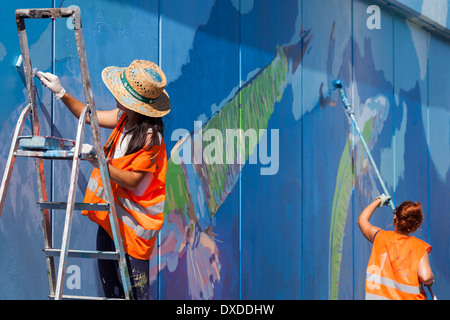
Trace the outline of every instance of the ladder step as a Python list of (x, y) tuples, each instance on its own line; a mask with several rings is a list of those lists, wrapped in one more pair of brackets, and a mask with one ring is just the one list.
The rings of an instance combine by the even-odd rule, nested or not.
[[(113, 260), (118, 260), (119, 256), (118, 252), (112, 251), (101, 251), (79, 250), (68, 250), (68, 257), (73, 258), (86, 258), (90, 259)], [(49, 256), (59, 256), (61, 252), (61, 249), (43, 249), (44, 252)]]
[[(14, 152), (14, 156), (21, 157), (40, 158), (44, 159), (63, 160), (70, 160), (74, 158), (74, 152), (70, 150), (22, 150), (20, 149)], [(95, 159), (96, 155), (90, 152), (88, 153), (81, 153), (79, 158), (82, 160), (86, 160)]]
[[(108, 211), (110, 207), (111, 206), (107, 203), (75, 203), (74, 206), (74, 210), (81, 210), (102, 211)], [(40, 204), (41, 209), (60, 210), (65, 210), (67, 207), (67, 202), (38, 202), (39, 206)]]

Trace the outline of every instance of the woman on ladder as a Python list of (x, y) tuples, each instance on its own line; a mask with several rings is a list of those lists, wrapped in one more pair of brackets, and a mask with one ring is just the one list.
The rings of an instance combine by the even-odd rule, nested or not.
[(377, 198), (363, 210), (357, 222), (363, 234), (373, 245), (367, 269), (365, 286), (367, 300), (379, 299), (402, 300), (426, 300), (426, 294), (421, 284), (431, 285), (434, 280), (428, 257), (432, 247), (424, 241), (409, 235), (419, 228), (423, 220), (422, 205), (418, 202), (406, 201), (400, 204), (394, 211), (394, 231), (386, 231), (372, 225), (369, 221), (376, 208), (381, 207), (389, 201), (390, 197), (383, 194)]
[[(149, 260), (159, 231), (164, 220), (165, 181), (167, 162), (166, 150), (163, 138), (163, 123), (161, 118), (170, 112), (170, 102), (168, 94), (164, 89), (166, 84), (166, 77), (160, 68), (152, 62), (143, 60), (135, 60), (127, 67), (107, 67), (102, 72), (102, 79), (116, 100), (116, 108), (108, 111), (97, 111), (98, 122), (101, 127), (114, 129), (104, 148), (112, 186), (120, 230), (126, 257), (134, 298), (140, 300), (151, 299), (149, 281)], [(105, 296), (109, 298), (124, 298), (124, 293), (120, 279), (117, 261), (105, 260), (98, 260), (99, 271)], [(108, 214), (106, 211), (82, 211), (93, 221), (99, 224), (97, 239), (97, 251), (115, 251)], [(56, 98), (61, 100), (78, 119), (85, 105), (70, 95), (61, 85), (58, 76), (45, 72), (41, 80), (54, 94)], [(89, 181), (84, 202), (95, 203), (106, 202), (102, 199), (103, 189), (99, 170), (95, 166)], [(87, 123), (91, 123), (88, 117)]]

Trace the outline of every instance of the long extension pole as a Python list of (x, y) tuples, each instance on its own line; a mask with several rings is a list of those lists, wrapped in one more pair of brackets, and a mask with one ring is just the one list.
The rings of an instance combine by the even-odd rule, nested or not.
[(426, 285), (430, 293), (431, 299), (434, 300), (438, 300), (431, 287), (431, 285)]
[[(363, 145), (364, 148), (368, 156), (369, 160), (372, 165), (380, 183), (384, 193), (387, 197), (389, 194), (373, 158), (366, 142), (362, 134), (355, 117), (353, 109), (349, 103), (344, 89), (342, 84), (340, 80), (336, 80), (332, 82), (334, 89), (338, 89), (347, 114), (350, 117)], [(394, 212), (395, 207), (392, 198), (387, 202)]]

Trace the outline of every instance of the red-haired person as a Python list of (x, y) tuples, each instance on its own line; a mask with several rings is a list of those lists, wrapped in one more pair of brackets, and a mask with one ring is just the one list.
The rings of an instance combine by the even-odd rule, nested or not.
[(406, 201), (400, 204), (394, 211), (394, 231), (387, 231), (373, 225), (369, 221), (375, 210), (389, 202), (390, 197), (383, 194), (378, 197), (362, 211), (357, 222), (363, 234), (373, 245), (367, 269), (365, 282), (366, 300), (426, 300), (426, 295), (422, 285), (431, 285), (434, 280), (428, 257), (432, 247), (422, 240), (410, 235), (419, 228), (423, 220), (422, 205), (418, 202)]

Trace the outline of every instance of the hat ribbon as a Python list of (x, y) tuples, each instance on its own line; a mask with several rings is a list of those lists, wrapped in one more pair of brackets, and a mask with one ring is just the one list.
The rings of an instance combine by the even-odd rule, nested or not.
[(143, 96), (134, 90), (126, 78), (125, 73), (125, 71), (121, 73), (120, 78), (122, 83), (127, 91), (136, 99), (142, 102), (149, 104), (153, 103), (157, 101), (159, 97), (154, 99), (148, 98)]

